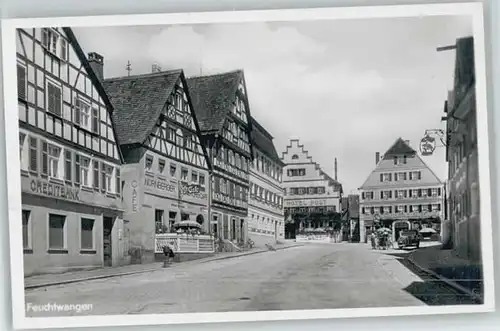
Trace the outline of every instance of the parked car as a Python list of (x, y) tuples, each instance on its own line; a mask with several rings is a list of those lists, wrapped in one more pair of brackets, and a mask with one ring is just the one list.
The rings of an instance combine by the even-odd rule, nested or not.
[(411, 246), (415, 246), (413, 247), (419, 248), (421, 239), (421, 236), (417, 230), (404, 230), (406, 231), (402, 231), (397, 241), (399, 249), (402, 249)]

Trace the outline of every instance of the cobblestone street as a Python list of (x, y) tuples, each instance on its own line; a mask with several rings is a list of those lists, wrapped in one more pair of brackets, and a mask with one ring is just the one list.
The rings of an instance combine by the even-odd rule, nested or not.
[[(189, 265), (147, 273), (36, 289), (26, 291), (26, 304), (92, 304), (92, 310), (81, 312), (62, 312), (38, 313), (28, 310), (27, 316), (49, 316), (89, 314), (133, 314), (242, 311), (379, 307), (424, 305), (428, 302), (417, 299), (418, 294), (410, 292), (413, 287), (425, 291), (425, 282), (401, 263), (395, 255), (372, 251), (364, 244), (311, 244), (299, 247), (224, 260)], [(433, 284), (432, 297), (440, 296), (439, 285)], [(448, 304), (453, 304), (449, 291), (444, 293)]]

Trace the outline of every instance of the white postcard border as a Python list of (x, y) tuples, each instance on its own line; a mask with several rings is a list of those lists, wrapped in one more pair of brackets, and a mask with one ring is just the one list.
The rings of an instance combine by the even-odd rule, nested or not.
[[(425, 315), (486, 312), (494, 311), (493, 247), (492, 243), (490, 167), (487, 102), (486, 97), (486, 72), (484, 38), (483, 7), (481, 3), (459, 3), (357, 7), (217, 12), (204, 12), (134, 15), (64, 17), (17, 19), (2, 20), (3, 63), (4, 81), (6, 157), (9, 162), (7, 166), (8, 205), (10, 244), (13, 317), (14, 327), (29, 329), (72, 327), (177, 324), (202, 323), (314, 319), (415, 315)], [(471, 17), (473, 24), (475, 55), (477, 114), (478, 147), (480, 183), (481, 232), (484, 282), (484, 305), (402, 307), (317, 310), (275, 311), (245, 312), (148, 315), (117, 315), (31, 318), (25, 316), (22, 237), (21, 229), (17, 220), (21, 220), (21, 191), (19, 170), (20, 166), (18, 154), (18, 120), (16, 84), (11, 83), (16, 80), (16, 53), (15, 28), (62, 26), (80, 27), (87, 26), (113, 26), (220, 23), (231, 23), (273, 21), (286, 21), (404, 17), (456, 15), (466, 15)]]

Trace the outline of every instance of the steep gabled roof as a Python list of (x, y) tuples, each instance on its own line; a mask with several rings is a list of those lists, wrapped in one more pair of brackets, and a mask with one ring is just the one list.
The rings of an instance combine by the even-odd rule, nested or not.
[[(243, 78), (243, 70), (236, 70), (234, 71), (207, 76), (191, 77), (187, 79), (187, 82), (195, 112), (202, 132), (221, 132), (228, 112), (232, 111), (233, 105), (235, 101), (237, 91), (239, 84)], [(249, 108), (246, 104), (247, 114)], [(248, 113), (247, 118), (250, 117)]]
[(283, 161), (279, 157), (273, 142), (273, 137), (269, 133), (262, 125), (258, 123), (254, 117), (251, 117), (252, 127), (251, 138), (253, 145), (261, 151), (267, 156), (279, 164), (283, 165)]
[(143, 143), (152, 131), (161, 113), (177, 82), (182, 74), (182, 70), (174, 70), (159, 73), (131, 76), (106, 79), (104, 85), (112, 103), (117, 110), (113, 114), (113, 119), (117, 128), (118, 136), (122, 145)]
[(412, 148), (400, 137), (395, 142), (386, 152), (383, 157), (387, 157), (397, 155), (412, 155), (416, 154), (416, 151)]
[[(62, 28), (74, 50), (81, 63), (85, 69), (94, 87), (105, 104), (107, 109), (108, 114), (112, 117), (115, 109), (109, 98), (101, 81), (96, 74), (92, 68), (85, 53), (78, 42), (76, 37), (71, 28), (67, 27)], [(117, 133), (116, 124), (112, 119), (111, 125), (115, 138), (115, 142), (119, 148), (121, 142)], [(117, 148), (119, 156), (120, 162), (124, 163), (123, 153), (122, 155), (121, 149)]]
[(412, 168), (411, 170), (419, 170), (414, 168), (416, 168), (428, 170), (422, 173), (422, 180), (427, 184), (442, 184), (441, 180), (425, 162), (421, 158), (415, 150), (408, 145), (402, 138), (398, 138), (392, 146), (387, 151), (384, 156), (370, 173), (364, 182), (359, 188), (362, 189), (369, 187), (378, 186), (380, 173), (398, 171), (405, 171), (404, 167), (397, 170), (391, 168), (387, 168), (388, 162), (392, 163), (391, 156), (396, 155), (412, 155), (408, 160), (408, 166)]

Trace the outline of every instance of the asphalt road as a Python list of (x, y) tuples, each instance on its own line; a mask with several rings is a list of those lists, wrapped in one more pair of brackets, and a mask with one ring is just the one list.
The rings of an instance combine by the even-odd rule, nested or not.
[[(318, 244), (299, 247), (230, 259), (163, 269), (154, 272), (43, 288), (27, 291), (25, 297), (27, 305), (54, 303), (59, 305), (68, 304), (92, 304), (92, 309), (84, 311), (34, 312), (32, 308), (27, 309), (27, 316), (47, 316), (127, 314), (180, 313), (276, 310), (353, 308), (376, 307), (415, 306), (429, 304), (412, 290), (425, 291), (425, 282), (411, 271), (394, 256), (380, 252), (373, 252), (364, 245), (350, 244)], [(434, 287), (432, 297), (439, 295), (439, 289)], [(453, 303), (453, 298), (447, 293), (447, 304)]]

